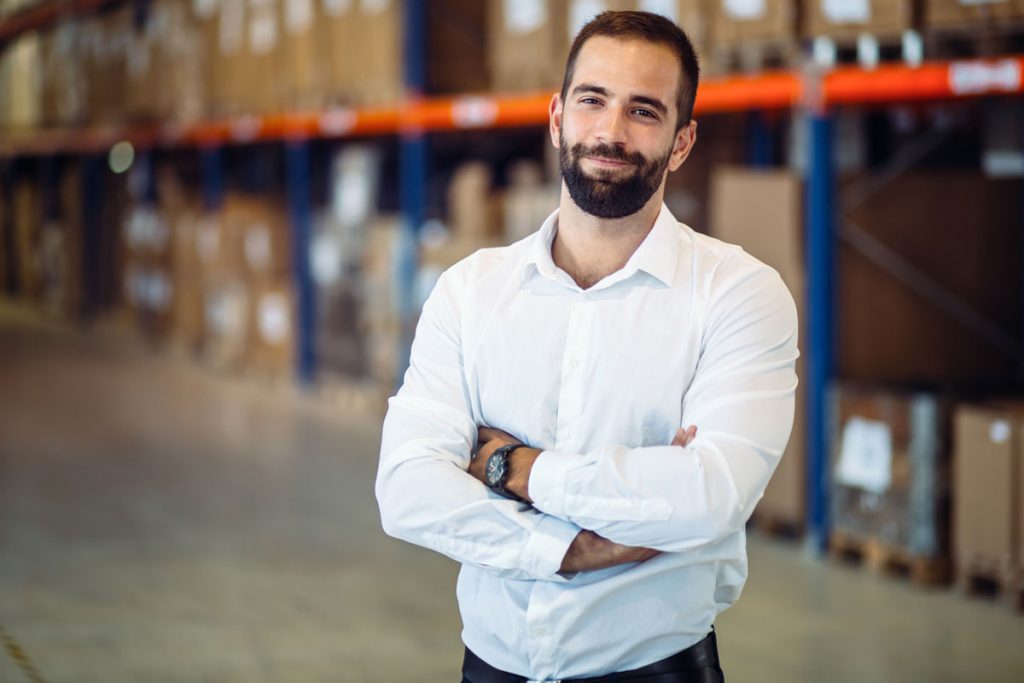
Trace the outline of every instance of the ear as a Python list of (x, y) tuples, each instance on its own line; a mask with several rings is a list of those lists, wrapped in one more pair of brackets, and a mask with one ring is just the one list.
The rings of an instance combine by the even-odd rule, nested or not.
[(560, 93), (555, 93), (552, 97), (549, 106), (549, 131), (552, 143), (556, 149), (560, 147), (560, 133), (562, 124), (563, 110), (563, 104), (560, 97)]
[(675, 140), (669, 163), (668, 170), (671, 172), (677, 170), (685, 161), (696, 142), (697, 136), (697, 124), (696, 120), (692, 120), (676, 134)]

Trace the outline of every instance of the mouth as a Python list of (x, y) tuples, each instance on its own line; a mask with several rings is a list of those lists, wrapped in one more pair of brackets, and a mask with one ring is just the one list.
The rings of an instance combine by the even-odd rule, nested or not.
[(587, 156), (586, 159), (599, 167), (608, 168), (622, 168), (634, 165), (625, 161), (612, 159), (596, 156)]

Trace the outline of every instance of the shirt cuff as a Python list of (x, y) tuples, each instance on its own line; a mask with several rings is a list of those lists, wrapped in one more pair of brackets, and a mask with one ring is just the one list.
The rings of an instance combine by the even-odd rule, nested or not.
[(528, 490), (534, 507), (548, 514), (562, 519), (566, 519), (566, 480), (573, 459), (571, 455), (552, 451), (543, 451), (533, 463), (528, 484)]
[(532, 532), (526, 544), (523, 556), (524, 568), (533, 575), (541, 577), (554, 577), (559, 570), (570, 545), (581, 530), (575, 525), (552, 516), (544, 515)]

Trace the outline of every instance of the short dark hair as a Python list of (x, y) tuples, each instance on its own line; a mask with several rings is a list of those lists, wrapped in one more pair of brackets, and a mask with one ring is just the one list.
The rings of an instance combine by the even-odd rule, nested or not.
[(677, 104), (679, 115), (676, 125), (676, 132), (692, 120), (693, 109), (699, 78), (699, 65), (696, 53), (690, 40), (683, 29), (665, 17), (654, 13), (639, 11), (606, 11), (599, 14), (582, 28), (575, 38), (569, 52), (561, 92), (562, 102), (566, 100), (573, 76), (578, 55), (583, 46), (589, 39), (599, 36), (621, 39), (641, 40), (666, 46), (679, 58), (681, 68), (680, 82), (677, 94)]

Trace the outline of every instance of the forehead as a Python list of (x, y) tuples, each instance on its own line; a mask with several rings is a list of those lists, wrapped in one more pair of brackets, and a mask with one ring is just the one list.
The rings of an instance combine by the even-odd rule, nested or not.
[(604, 87), (616, 94), (640, 94), (657, 97), (669, 105), (674, 104), (682, 76), (682, 67), (676, 54), (667, 46), (636, 39), (621, 39), (604, 36), (595, 36), (585, 42), (577, 56), (570, 91), (580, 82)]

